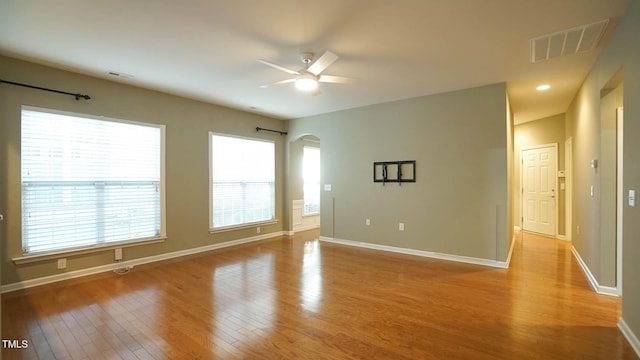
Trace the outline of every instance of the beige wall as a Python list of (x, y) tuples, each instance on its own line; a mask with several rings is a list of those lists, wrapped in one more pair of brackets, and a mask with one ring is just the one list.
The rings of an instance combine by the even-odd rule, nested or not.
[(244, 112), (80, 75), (0, 56), (0, 77), (8, 80), (68, 91), (87, 93), (93, 98), (88, 101), (76, 101), (73, 97), (2, 84), (0, 88), (0, 192), (0, 212), (5, 214), (6, 221), (0, 226), (2, 279), (4, 285), (63, 272), (83, 269), (113, 263), (113, 251), (108, 251), (69, 257), (67, 270), (57, 270), (55, 260), (17, 266), (10, 260), (21, 255), (20, 138), (20, 111), (22, 105), (27, 105), (93, 115), (166, 125), (166, 181), (167, 239), (164, 243), (124, 248), (124, 259), (129, 260), (255, 236), (256, 229), (252, 228), (209, 235), (208, 180), (208, 131), (274, 140), (276, 144), (276, 217), (280, 220), (279, 224), (263, 226), (260, 234), (277, 233), (283, 230), (286, 222), (283, 218), (285, 136), (254, 130), (257, 126), (285, 131), (286, 122)]
[[(603, 123), (601, 117), (602, 90), (607, 88), (610, 81), (623, 68), (624, 135), (624, 165), (623, 188), (625, 193), (630, 189), (640, 190), (640, 140), (637, 136), (640, 132), (640, 58), (640, 0), (631, 0), (628, 9), (600, 54), (597, 60), (567, 112), (567, 137), (573, 137), (573, 169), (574, 176), (572, 237), (574, 246), (593, 274), (601, 285), (613, 286), (615, 263), (612, 259), (613, 247), (615, 243), (602, 238), (601, 228), (602, 172), (593, 170), (589, 165), (590, 159), (599, 159), (603, 162), (610, 161), (602, 157), (601, 149), (603, 132)], [(640, 283), (636, 277), (640, 272), (640, 240), (640, 206), (632, 207), (625, 205), (623, 212), (623, 319), (638, 337), (640, 333)], [(591, 185), (595, 186), (595, 196), (591, 197), (588, 192)]]
[[(365, 107), (294, 120), (289, 123), (289, 136), (294, 139), (308, 133), (318, 136), (322, 143), (322, 184), (332, 184), (332, 192), (322, 192), (321, 234), (328, 237), (501, 261), (506, 261), (508, 244), (511, 238), (508, 185), (508, 153), (507, 100), (505, 83)], [(389, 184), (373, 183), (373, 161), (416, 160), (417, 183)], [(399, 222), (405, 223), (405, 232), (398, 231)], [(365, 226), (365, 218), (371, 219), (371, 226)]]
[[(515, 149), (514, 156), (515, 160), (514, 185), (514, 190), (513, 194), (515, 203), (513, 217), (517, 226), (522, 226), (521, 179), (521, 152), (523, 148), (530, 147), (536, 145), (556, 144), (558, 155), (558, 170), (565, 170), (564, 146), (565, 134), (565, 117), (564, 113), (553, 116), (521, 124), (515, 126)], [(558, 222), (557, 226), (558, 230), (558, 235), (565, 235), (565, 202), (566, 194), (565, 190), (561, 190), (560, 185), (565, 182), (565, 178), (558, 178), (557, 197), (556, 205)]]
[(600, 154), (598, 170), (600, 177), (600, 265), (600, 276), (599, 281), (604, 285), (616, 287), (616, 251), (617, 171), (617, 108), (623, 105), (623, 84), (619, 84), (613, 88), (601, 92), (600, 107)]
[[(573, 196), (583, 204), (585, 199), (591, 207), (587, 209), (577, 209), (578, 213), (574, 215), (574, 239), (576, 248), (601, 286), (616, 287), (616, 178), (616, 153), (616, 108), (623, 105), (623, 84), (609, 88), (610, 80), (603, 84), (598, 87), (591, 82), (586, 83), (567, 115), (575, 127), (576, 144), (574, 148), (575, 190)], [(591, 169), (590, 164), (591, 159), (599, 160), (597, 169)], [(591, 185), (594, 185), (594, 198), (583, 194), (589, 194)], [(580, 225), (590, 218), (586, 229)], [(579, 235), (576, 226), (581, 226)], [(585, 150), (585, 146), (591, 149)]]

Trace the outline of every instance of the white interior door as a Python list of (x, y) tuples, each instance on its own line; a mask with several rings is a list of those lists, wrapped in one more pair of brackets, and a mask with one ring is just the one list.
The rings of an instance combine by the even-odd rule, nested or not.
[(556, 189), (557, 167), (557, 147), (555, 144), (522, 150), (522, 198), (523, 230), (556, 237)]

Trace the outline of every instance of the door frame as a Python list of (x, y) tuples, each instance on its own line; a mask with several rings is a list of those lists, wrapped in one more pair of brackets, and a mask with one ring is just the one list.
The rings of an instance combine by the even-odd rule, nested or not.
[(572, 169), (573, 165), (573, 151), (572, 153), (573, 144), (572, 137), (565, 140), (565, 151), (564, 155), (565, 161), (565, 239), (568, 241), (572, 241), (573, 228), (572, 217), (572, 203), (573, 173)]
[(625, 201), (623, 183), (623, 132), (624, 128), (623, 111), (623, 107), (621, 106), (616, 108), (616, 145), (617, 149), (616, 154), (616, 178), (616, 196), (617, 200), (616, 209), (616, 276), (616, 286), (618, 295), (622, 295), (622, 270), (623, 272), (622, 261), (623, 235), (623, 212)]
[[(523, 151), (531, 150), (548, 147), (555, 147), (555, 154), (556, 174), (554, 174), (555, 182), (555, 189), (558, 189), (558, 178), (557, 174), (558, 168), (558, 143), (549, 143), (547, 144), (540, 144), (534, 145), (524, 146), (520, 148), (520, 193), (520, 216), (521, 214), (520, 224), (522, 231), (525, 231), (524, 226), (524, 190), (523, 186), (524, 170), (523, 164), (524, 162)], [(559, 191), (556, 191), (556, 202), (555, 221), (554, 238), (558, 238), (558, 217), (559, 213), (558, 208)]]

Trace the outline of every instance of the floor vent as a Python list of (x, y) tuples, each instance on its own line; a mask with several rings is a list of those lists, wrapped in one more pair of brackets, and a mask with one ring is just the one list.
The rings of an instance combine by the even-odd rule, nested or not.
[(530, 40), (531, 48), (531, 62), (535, 63), (563, 56), (587, 52), (594, 50), (605, 31), (610, 19), (607, 19), (587, 25), (581, 26), (558, 32), (537, 37)]

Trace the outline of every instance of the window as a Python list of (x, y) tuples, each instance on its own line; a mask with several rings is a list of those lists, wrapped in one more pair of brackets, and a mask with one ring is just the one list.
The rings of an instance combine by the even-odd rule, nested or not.
[(320, 148), (308, 147), (303, 147), (303, 156), (304, 206), (304, 215), (318, 214), (320, 210)]
[(164, 236), (162, 200), (164, 187), (161, 178), (164, 128), (160, 126), (133, 123), (23, 107), (21, 127), (22, 236), (23, 253), (33, 253), (95, 247), (116, 243), (150, 239)]
[(268, 141), (248, 139), (210, 133), (211, 211), (211, 228), (215, 230), (255, 223), (275, 221), (275, 143)]

